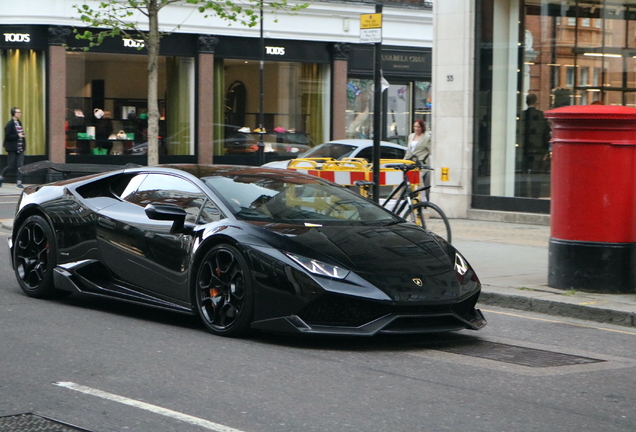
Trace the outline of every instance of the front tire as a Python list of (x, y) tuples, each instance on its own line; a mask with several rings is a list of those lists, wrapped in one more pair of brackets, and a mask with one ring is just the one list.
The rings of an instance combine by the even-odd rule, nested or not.
[(253, 314), (253, 292), (251, 276), (246, 260), (240, 252), (233, 246), (224, 244), (215, 246), (206, 253), (198, 269), (195, 288), (198, 312), (208, 330), (217, 335), (231, 337), (244, 336), (249, 330)]
[(49, 224), (44, 218), (38, 215), (34, 215), (27, 218), (18, 229), (14, 246), (14, 264), (16, 277), (21, 288), (26, 295), (36, 298), (48, 298), (56, 296), (60, 292), (55, 289), (53, 281), (53, 272), (56, 265), (56, 256), (57, 252), (54, 233)]

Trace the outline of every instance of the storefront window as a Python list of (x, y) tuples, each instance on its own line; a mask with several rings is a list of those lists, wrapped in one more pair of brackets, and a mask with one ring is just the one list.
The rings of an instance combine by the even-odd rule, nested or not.
[[(265, 61), (264, 66), (263, 119), (265, 152), (281, 155), (295, 155), (323, 142), (329, 135), (330, 107), (330, 71), (328, 65), (323, 64)], [(224, 89), (216, 93), (223, 102), (223, 110), (215, 109), (215, 132), (214, 155), (222, 155), (256, 153), (259, 139), (260, 109), (260, 73), (259, 60), (216, 59), (215, 64), (215, 90)]]
[(430, 82), (426, 81), (416, 81), (414, 88), (414, 101), (415, 105), (414, 120), (419, 119), (423, 119), (430, 129), (431, 121), (432, 97), (432, 87)]
[(30, 50), (10, 49), (8, 50), (0, 50), (0, 118), (3, 126), (11, 119), (11, 107), (17, 106), (21, 108), (23, 115), (21, 120), (27, 137), (26, 155), (46, 155), (45, 106), (45, 57), (43, 51)]
[(411, 112), (412, 100), (411, 95), (412, 93), (410, 84), (398, 84), (400, 85), (391, 84), (386, 91), (387, 95), (386, 126), (384, 139), (393, 142), (405, 145), (408, 135), (411, 131)]
[(485, 0), (479, 3), (479, 18), (482, 24), (478, 31), (479, 46), (477, 108), (475, 117), (478, 124), (477, 143), (474, 153), (474, 194), (502, 197), (550, 199), (551, 136), (550, 127), (543, 115), (543, 111), (564, 106), (596, 103), (635, 106), (636, 97), (636, 11), (627, 1), (607, 0), (588, 2), (572, 0)]
[[(404, 145), (408, 136), (412, 131), (412, 124), (415, 119), (423, 119), (430, 128), (431, 106), (431, 86), (429, 81), (417, 81), (409, 83), (397, 84), (390, 83), (383, 96), (386, 101), (384, 112), (385, 124), (382, 139)], [(347, 138), (360, 138), (369, 139), (373, 138), (373, 105), (374, 101), (373, 80), (369, 79), (349, 79), (347, 87)]]
[(166, 98), (165, 102), (166, 110), (165, 118), (166, 126), (166, 135), (162, 142), (168, 155), (193, 155), (195, 151), (193, 126), (195, 110), (194, 105), (195, 101), (194, 92), (194, 59), (181, 57), (167, 57), (166, 62)]
[[(147, 57), (142, 55), (94, 53), (69, 51), (67, 55), (67, 154), (72, 155), (116, 155), (120, 154), (141, 155), (147, 154), (148, 107), (147, 102), (148, 86)], [(171, 57), (161, 56), (159, 60), (159, 71), (158, 88), (160, 115), (160, 155), (195, 155), (194, 134), (194, 59), (187, 57)]]
[(347, 117), (346, 124), (347, 124), (346, 133), (347, 138), (364, 139), (369, 139), (373, 137), (373, 106), (374, 102), (373, 83), (373, 79), (349, 79), (347, 86), (347, 109), (346, 113)]

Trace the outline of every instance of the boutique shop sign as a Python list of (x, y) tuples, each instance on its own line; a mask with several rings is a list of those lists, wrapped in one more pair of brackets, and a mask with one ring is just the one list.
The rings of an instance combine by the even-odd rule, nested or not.
[[(419, 80), (425, 80), (429, 79), (432, 71), (432, 52), (431, 48), (400, 47), (387, 46), (383, 46), (381, 55), (383, 75), (402, 79), (405, 78), (411, 78)], [(372, 46), (359, 44), (352, 46), (348, 67), (350, 74), (354, 74), (367, 75), (373, 73), (373, 63), (374, 55)]]
[(423, 72), (430, 68), (431, 57), (422, 53), (382, 53), (382, 61), (383, 69), (388, 70), (399, 71), (399, 70), (412, 72), (417, 71)]
[(14, 42), (29, 43), (31, 40), (31, 35), (27, 33), (4, 33), (4, 41), (7, 42)]
[(45, 49), (48, 45), (48, 38), (47, 27), (43, 26), (16, 26), (12, 25), (4, 26), (0, 25), (0, 49)]
[(285, 54), (285, 47), (266, 46), (265, 49), (267, 55), (273, 55), (284, 56)]
[(136, 39), (124, 38), (123, 41), (124, 47), (130, 47), (139, 49), (140, 48), (144, 48), (145, 44), (143, 39)]

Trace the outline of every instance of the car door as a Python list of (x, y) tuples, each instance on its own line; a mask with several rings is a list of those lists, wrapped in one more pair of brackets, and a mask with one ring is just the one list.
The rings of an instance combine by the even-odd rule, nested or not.
[(151, 173), (139, 175), (133, 178), (121, 196), (122, 202), (103, 210), (98, 218), (97, 227), (98, 243), (102, 261), (119, 280), (125, 281), (146, 292), (180, 300), (187, 300), (187, 279), (192, 236), (184, 233), (171, 233), (172, 221), (149, 220), (144, 210), (146, 205), (152, 203), (167, 203), (177, 205), (187, 212), (186, 223), (195, 224), (222, 218), (221, 214), (204, 192), (188, 180), (176, 175)]

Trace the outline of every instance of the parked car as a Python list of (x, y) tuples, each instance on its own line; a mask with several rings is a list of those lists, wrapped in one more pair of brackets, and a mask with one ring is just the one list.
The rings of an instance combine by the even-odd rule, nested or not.
[[(287, 155), (294, 156), (308, 151), (313, 143), (306, 133), (298, 132), (290, 132), (286, 131), (281, 133), (273, 132), (263, 134), (264, 152), (269, 153), (275, 152), (281, 155)], [(253, 153), (257, 151), (260, 138), (259, 133), (244, 133), (239, 131), (224, 140), (224, 146), (226, 154), (247, 153)]]
[[(367, 139), (344, 139), (342, 140), (336, 140), (321, 144), (299, 155), (298, 158), (332, 158), (338, 160), (345, 158), (363, 158), (371, 162), (373, 151), (373, 140)], [(402, 159), (406, 152), (406, 147), (388, 142), (381, 141), (381, 159)], [(275, 168), (286, 168), (289, 164), (291, 160), (285, 160), (266, 163), (262, 167)]]
[(79, 293), (200, 316), (208, 331), (222, 336), (240, 336), (250, 329), (301, 334), (359, 335), (428, 333), (481, 328), (487, 323), (476, 305), (482, 287), (472, 267), (455, 247), (436, 235), (389, 212), (373, 202), (326, 180), (292, 171), (254, 167), (185, 164), (122, 169), (40, 186), (27, 186), (20, 197), (9, 246), (16, 279), (26, 296), (40, 298)]

